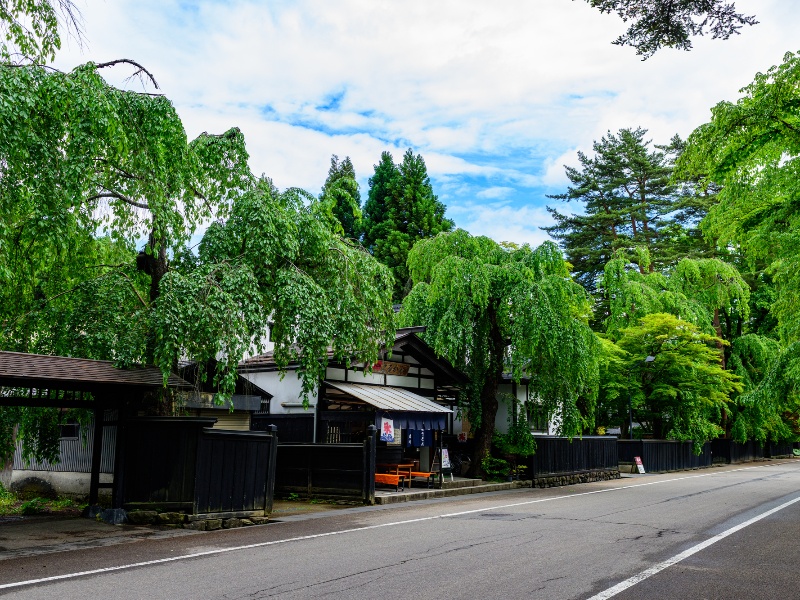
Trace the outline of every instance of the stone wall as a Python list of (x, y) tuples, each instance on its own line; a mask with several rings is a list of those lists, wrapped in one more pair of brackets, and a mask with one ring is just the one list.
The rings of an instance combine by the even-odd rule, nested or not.
[(620, 479), (620, 473), (618, 469), (613, 469), (609, 470), (589, 471), (575, 473), (559, 474), (551, 474), (544, 476), (535, 478), (533, 482), (533, 487), (545, 488), (550, 487), (556, 487), (598, 481), (602, 481), (616, 479)]

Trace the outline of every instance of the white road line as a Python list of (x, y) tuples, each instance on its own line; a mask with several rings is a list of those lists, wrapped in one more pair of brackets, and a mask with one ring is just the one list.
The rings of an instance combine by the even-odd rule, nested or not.
[(632, 577), (588, 599), (589, 600), (606, 600), (673, 565), (678, 563), (700, 551), (762, 519), (800, 501), (800, 496), (754, 517), (706, 540)]
[(0, 590), (16, 588), (69, 579), (174, 562), (196, 558), (276, 545), (382, 528), (416, 523), (465, 515), (559, 500), (641, 487), (690, 479), (720, 475), (740, 471), (778, 465), (759, 465), (711, 473), (707, 473), (604, 489), (501, 505), (393, 522), (323, 533), (211, 550), (178, 556), (71, 573), (4, 584), (0, 584)]

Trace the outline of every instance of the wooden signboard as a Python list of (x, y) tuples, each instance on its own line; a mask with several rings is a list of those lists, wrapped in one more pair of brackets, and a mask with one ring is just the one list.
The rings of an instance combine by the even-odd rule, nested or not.
[(645, 469), (643, 465), (641, 457), (635, 456), (634, 460), (638, 473), (643, 474), (645, 474)]
[(387, 375), (404, 376), (408, 375), (410, 365), (405, 363), (400, 363), (388, 361), (377, 361), (373, 366), (373, 373), (382, 373)]

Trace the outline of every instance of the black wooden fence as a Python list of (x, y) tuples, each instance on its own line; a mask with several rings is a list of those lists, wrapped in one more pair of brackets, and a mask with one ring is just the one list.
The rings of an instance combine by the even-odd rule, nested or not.
[(251, 416), (251, 423), (250, 428), (254, 431), (267, 431), (270, 425), (276, 425), (280, 433), (279, 440), (279, 444), (294, 444), (313, 443), (314, 421), (314, 416), (303, 414), (256, 414)]
[(747, 462), (766, 458), (764, 446), (752, 440), (750, 440), (743, 444), (741, 444), (730, 439), (714, 439), (711, 443), (715, 458), (720, 462), (733, 463)]
[(618, 469), (617, 446), (617, 438), (608, 436), (575, 438), (571, 440), (568, 438), (536, 436), (537, 449), (535, 453), (529, 460), (530, 476), (534, 479), (545, 475), (558, 474), (569, 474), (603, 470), (614, 470)]
[(215, 514), (228, 516), (268, 515), (272, 507), (277, 438), (276, 433), (245, 432), (208, 429), (217, 419), (190, 417), (185, 418), (153, 417), (128, 420), (124, 427), (123, 468), (117, 478), (117, 492), (125, 508), (147, 508), (185, 512), (196, 515)]
[(276, 469), (276, 492), (280, 494), (297, 493), (307, 497), (320, 496), (329, 496), (357, 498), (368, 504), (374, 504), (375, 490), (374, 478), (375, 470), (375, 443), (374, 426), (370, 426), (374, 433), (361, 443), (339, 444), (281, 444), (278, 450)]
[(765, 448), (766, 456), (770, 458), (789, 457), (793, 457), (794, 442), (769, 442)]
[(712, 450), (710, 442), (703, 445), (701, 455), (695, 455), (692, 441), (648, 440), (617, 440), (619, 463), (634, 463), (634, 457), (640, 457), (646, 472), (665, 472), (710, 467), (712, 463)]

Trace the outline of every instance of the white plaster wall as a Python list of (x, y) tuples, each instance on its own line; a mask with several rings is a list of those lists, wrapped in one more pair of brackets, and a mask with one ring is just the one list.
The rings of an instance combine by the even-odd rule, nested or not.
[[(498, 397), (498, 410), (495, 419), (495, 429), (500, 433), (507, 433), (508, 429), (508, 425), (507, 420), (509, 413), (512, 409), (502, 397)], [(498, 387), (498, 396), (501, 394), (512, 394), (513, 389), (511, 384), (500, 384)]]
[(348, 381), (351, 383), (360, 383), (382, 385), (384, 384), (384, 378), (383, 374), (369, 373), (365, 373), (359, 370), (355, 372), (351, 370), (348, 374)]
[[(275, 371), (242, 374), (242, 376), (261, 388), (273, 395), (270, 405), (270, 413), (275, 414), (306, 413), (302, 406), (295, 406), (283, 407), (283, 403), (297, 404), (302, 402), (302, 384), (295, 371), (287, 371), (282, 381), (279, 372)], [(309, 411), (316, 407), (317, 395), (315, 391), (309, 398)]]
[(326, 372), (326, 378), (331, 380), (344, 381), (345, 379), (345, 373), (346, 373), (345, 369), (339, 368), (327, 367)]
[[(76, 499), (84, 499), (88, 497), (90, 489), (90, 473), (22, 470), (16, 470), (12, 471), (11, 485), (14, 489), (28, 479), (38, 479), (48, 483), (59, 496)], [(100, 473), (100, 483), (113, 483), (113, 474), (107, 473)], [(99, 491), (100, 496), (111, 494), (111, 489), (102, 487)]]

